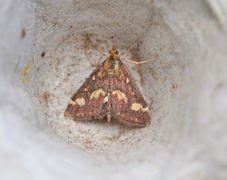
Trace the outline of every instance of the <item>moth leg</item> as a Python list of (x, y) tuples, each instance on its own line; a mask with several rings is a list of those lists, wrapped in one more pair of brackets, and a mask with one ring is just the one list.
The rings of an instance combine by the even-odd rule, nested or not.
[(150, 59), (152, 60), (141, 61), (139, 62), (128, 59), (125, 59), (124, 61), (136, 64), (136, 65), (146, 63), (154, 60)]
[(111, 116), (110, 112), (108, 112), (107, 117), (108, 122), (110, 122), (111, 118)]

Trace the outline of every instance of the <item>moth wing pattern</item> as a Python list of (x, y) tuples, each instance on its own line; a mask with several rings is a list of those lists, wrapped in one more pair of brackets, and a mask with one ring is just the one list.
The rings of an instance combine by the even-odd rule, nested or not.
[(80, 121), (96, 119), (103, 119), (106, 115), (108, 122), (113, 118), (119, 121), (123, 124), (131, 126), (142, 127), (148, 126), (151, 123), (149, 109), (146, 102), (137, 86), (133, 77), (127, 68), (120, 59), (119, 54), (114, 45), (113, 47), (109, 52), (110, 56), (100, 65), (95, 69), (71, 99), (65, 111), (65, 116), (72, 117), (77, 121)]
[(121, 62), (119, 66), (118, 73), (114, 74), (110, 79), (111, 95), (112, 95), (111, 99), (113, 112), (116, 119), (124, 124), (128, 125), (132, 125), (140, 127), (148, 126), (150, 123), (150, 115), (149, 110), (147, 104), (137, 86), (134, 79), (129, 71), (125, 65)]
[(109, 77), (105, 76), (101, 78), (97, 77), (98, 72), (101, 72), (103, 68), (103, 63), (95, 69), (76, 93), (72, 98), (65, 111), (65, 116), (68, 117), (74, 117), (74, 119), (79, 121), (97, 119), (102, 119), (106, 115), (109, 110), (107, 99), (108, 78)]

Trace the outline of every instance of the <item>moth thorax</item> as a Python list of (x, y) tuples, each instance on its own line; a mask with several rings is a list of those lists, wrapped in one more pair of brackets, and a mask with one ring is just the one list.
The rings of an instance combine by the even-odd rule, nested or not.
[(114, 63), (115, 61), (114, 65), (114, 69), (118, 69), (119, 65), (119, 60), (115, 60)]
[(113, 48), (109, 51), (110, 57), (111, 58), (115, 59), (119, 59), (119, 55), (118, 51), (117, 51), (115, 46), (113, 46)]

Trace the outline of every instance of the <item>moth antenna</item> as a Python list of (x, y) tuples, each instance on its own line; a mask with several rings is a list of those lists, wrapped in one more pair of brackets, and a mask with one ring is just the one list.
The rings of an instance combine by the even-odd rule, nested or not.
[(131, 50), (136, 43), (137, 45), (137, 42), (134, 43), (126, 50), (120, 55), (122, 55)]
[(151, 106), (154, 104), (152, 103), (156, 103), (157, 102), (153, 99), (151, 99), (151, 101), (149, 105), (149, 109), (151, 109)]
[(103, 52), (99, 50), (97, 51), (99, 52), (106, 57), (110, 57), (108, 55)]
[(124, 61), (136, 64), (136, 65), (145, 63), (153, 61), (151, 58), (151, 60), (141, 61), (140, 62), (131, 60), (129, 59), (125, 59)]

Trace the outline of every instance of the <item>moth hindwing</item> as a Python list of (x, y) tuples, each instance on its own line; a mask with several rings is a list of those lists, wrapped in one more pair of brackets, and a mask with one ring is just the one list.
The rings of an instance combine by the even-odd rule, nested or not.
[(85, 82), (79, 89), (71, 99), (65, 112), (65, 117), (73, 117), (75, 120), (80, 121), (96, 119), (102, 119), (106, 117), (109, 122), (112, 118), (116, 119), (125, 125), (141, 127), (148, 126), (150, 123), (150, 115), (148, 106), (141, 93), (136, 85), (134, 80), (132, 76), (127, 68), (120, 59), (118, 52), (114, 46), (109, 52), (109, 57), (100, 65), (94, 70)]

